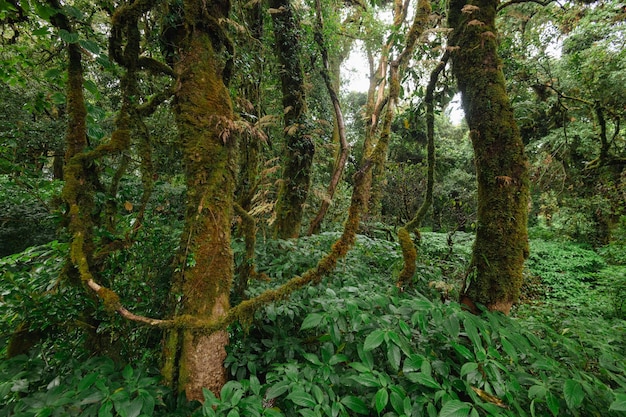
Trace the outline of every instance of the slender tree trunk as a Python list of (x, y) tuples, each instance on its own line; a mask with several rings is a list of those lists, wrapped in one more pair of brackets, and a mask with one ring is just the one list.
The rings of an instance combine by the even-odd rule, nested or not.
[(451, 0), (448, 25), (454, 29), (450, 37), (454, 73), (457, 79), (474, 151), (478, 190), (477, 228), (472, 260), (460, 300), (476, 311), (476, 303), (484, 304), (488, 309), (508, 313), (513, 303), (517, 300), (522, 282), (522, 272), (524, 261), (528, 254), (527, 217), (529, 194), (527, 163), (521, 138), (505, 88), (505, 81), (497, 51), (497, 38), (495, 24), (497, 0), (471, 0), (466, 5), (466, 0)]
[[(230, 232), (235, 182), (236, 158), (232, 120), (233, 114), (229, 92), (225, 84), (229, 63), (225, 61), (231, 46), (218, 19), (227, 17), (230, 5), (228, 0), (208, 2), (201, 0), (186, 0), (184, 4), (184, 24), (177, 48), (174, 68), (178, 78), (178, 88), (175, 94), (174, 111), (179, 132), (179, 145), (183, 152), (187, 189), (185, 222), (179, 257), (179, 272), (173, 285), (171, 297), (178, 302), (175, 314), (185, 314), (200, 319), (219, 319), (229, 308), (229, 295), (233, 272), (233, 257), (230, 245)], [(218, 395), (227, 378), (223, 363), (226, 356), (225, 346), (228, 342), (228, 333), (222, 330), (210, 334), (183, 328), (170, 331), (166, 337), (164, 376), (180, 391), (185, 391), (188, 399), (203, 400), (202, 388), (206, 387)]]
[(311, 170), (315, 148), (307, 129), (304, 75), (300, 62), (300, 43), (298, 34), (299, 26), (289, 0), (270, 0), (271, 13), (274, 25), (275, 49), (279, 62), (279, 73), (283, 97), (282, 101), (284, 112), (284, 128), (286, 144), (284, 156), (284, 163), (282, 179), (276, 203), (276, 219), (274, 225), (274, 237), (283, 239), (299, 237), (303, 213), (303, 207), (308, 195), (310, 183)]

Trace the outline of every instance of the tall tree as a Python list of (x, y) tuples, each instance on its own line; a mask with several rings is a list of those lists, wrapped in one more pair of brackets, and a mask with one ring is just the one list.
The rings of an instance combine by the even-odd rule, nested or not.
[[(170, 299), (176, 303), (174, 315), (188, 315), (201, 319), (219, 319), (229, 308), (229, 298), (234, 266), (231, 246), (231, 223), (236, 166), (235, 150), (236, 146), (233, 131), (233, 112), (227, 84), (230, 75), (231, 45), (223, 26), (223, 20), (229, 16), (230, 0), (184, 0), (181, 10), (173, 9), (169, 11), (178, 21), (167, 37), (172, 43), (171, 57), (178, 84), (173, 108), (179, 133), (179, 145), (183, 151), (187, 193), (184, 230), (181, 239), (181, 251), (179, 255), (179, 273), (175, 276)], [(169, 382), (186, 392), (187, 398), (201, 400), (203, 386), (218, 394), (227, 377), (223, 364), (226, 354), (225, 347), (228, 342), (228, 333), (224, 330), (208, 333), (183, 327), (168, 331), (165, 347), (164, 375)]]
[(311, 176), (311, 170), (315, 148), (308, 129), (304, 73), (300, 63), (301, 53), (299, 30), (299, 23), (289, 0), (270, 0), (270, 10), (274, 26), (275, 50), (279, 63), (279, 75), (281, 83), (284, 118), (284, 132), (286, 143), (284, 153), (284, 164), (282, 178), (276, 204), (276, 219), (274, 225), (274, 236), (282, 239), (298, 237), (300, 233), (304, 204), (308, 195)]
[(517, 300), (522, 282), (522, 273), (524, 261), (528, 254), (527, 217), (529, 197), (527, 162), (522, 141), (506, 91), (501, 61), (497, 53), (497, 36), (495, 22), (498, 0), (452, 0), (448, 20), (449, 26), (453, 29), (449, 37), (454, 74), (457, 80), (474, 150), (478, 192), (477, 227), (472, 259), (460, 300), (476, 312), (478, 302), (490, 309), (508, 313), (513, 303)]

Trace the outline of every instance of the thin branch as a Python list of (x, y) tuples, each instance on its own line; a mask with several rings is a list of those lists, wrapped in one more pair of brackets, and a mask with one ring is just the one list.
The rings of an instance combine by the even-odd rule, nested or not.
[(555, 1), (556, 0), (542, 0), (544, 1), (538, 0), (509, 0), (509, 1), (502, 3), (497, 7), (497, 11), (499, 11), (507, 7), (511, 6), (515, 4), (528, 3), (535, 3), (545, 7), (546, 6)]

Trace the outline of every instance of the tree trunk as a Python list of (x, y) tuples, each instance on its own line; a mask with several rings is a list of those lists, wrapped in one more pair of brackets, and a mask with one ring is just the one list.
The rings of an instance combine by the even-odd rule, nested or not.
[(270, 4), (272, 17), (274, 25), (275, 49), (279, 62), (279, 73), (282, 91), (282, 102), (284, 110), (284, 128), (286, 143), (282, 179), (276, 203), (276, 219), (274, 225), (274, 237), (283, 239), (299, 237), (303, 213), (303, 207), (308, 195), (313, 158), (315, 149), (307, 128), (304, 74), (300, 62), (300, 43), (298, 33), (299, 28), (289, 0), (271, 0)]
[[(177, 303), (175, 314), (186, 314), (201, 319), (218, 319), (229, 309), (229, 295), (233, 272), (233, 258), (230, 242), (230, 232), (235, 182), (236, 156), (232, 121), (233, 114), (229, 92), (225, 84), (230, 44), (218, 20), (227, 16), (230, 5), (227, 0), (214, 1), (208, 4), (201, 0), (187, 0), (184, 4), (184, 25), (176, 46), (174, 67), (178, 78), (178, 87), (175, 94), (174, 111), (179, 132), (179, 145), (183, 152), (187, 190), (185, 225), (181, 240), (178, 272), (172, 287), (171, 298)], [(220, 331), (210, 334), (185, 328), (168, 332), (166, 340), (164, 374), (167, 380), (180, 391), (185, 391), (188, 400), (203, 400), (202, 388), (206, 387), (218, 396), (227, 376), (223, 364), (226, 355), (227, 331)]]
[(450, 5), (449, 26), (454, 29), (450, 36), (454, 73), (457, 80), (474, 150), (478, 190), (477, 228), (472, 260), (460, 300), (476, 311), (478, 302), (491, 310), (501, 311), (507, 314), (519, 295), (524, 261), (528, 254), (527, 220), (529, 196), (527, 163), (521, 138), (505, 88), (505, 81), (497, 51), (497, 41), (495, 23), (497, 0), (472, 0), (466, 4), (466, 0), (453, 0)]

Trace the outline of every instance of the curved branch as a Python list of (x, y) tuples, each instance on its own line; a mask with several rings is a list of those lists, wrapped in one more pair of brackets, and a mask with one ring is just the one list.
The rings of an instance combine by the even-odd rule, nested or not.
[(434, 140), (434, 91), (440, 74), (445, 67), (449, 58), (449, 51), (446, 51), (438, 65), (432, 70), (426, 92), (425, 101), (427, 108), (426, 112), (427, 134), (427, 159), (428, 167), (426, 195), (422, 204), (412, 220), (405, 224), (405, 226), (399, 229), (398, 234), (404, 261), (402, 269), (398, 277), (397, 287), (402, 288), (410, 284), (410, 281), (415, 273), (416, 267), (417, 250), (415, 245), (410, 236), (410, 233), (416, 231), (419, 239), (419, 228), (429, 209), (432, 205), (433, 198), (434, 180), (435, 151)]
[(328, 51), (324, 42), (323, 35), (323, 22), (321, 0), (316, 0), (316, 6), (317, 24), (315, 30), (315, 39), (319, 46), (322, 57), (322, 63), (323, 67), (320, 71), (333, 105), (337, 130), (339, 138), (340, 150), (329, 185), (327, 189), (327, 198), (323, 199), (319, 210), (316, 216), (311, 223), (307, 232), (308, 235), (312, 235), (315, 231), (319, 230), (320, 225), (329, 207), (344, 170), (350, 149), (346, 136), (344, 119), (338, 96), (332, 84), (329, 73), (329, 64)]

